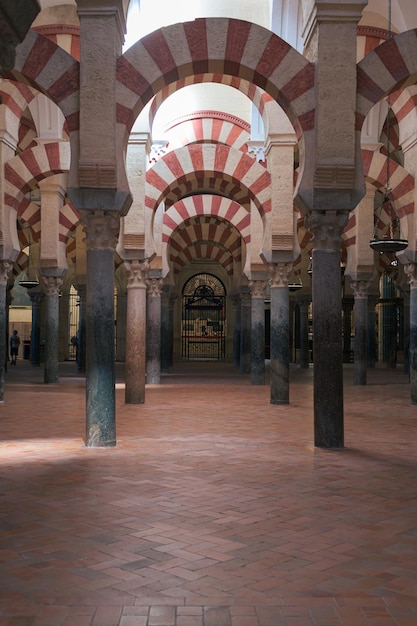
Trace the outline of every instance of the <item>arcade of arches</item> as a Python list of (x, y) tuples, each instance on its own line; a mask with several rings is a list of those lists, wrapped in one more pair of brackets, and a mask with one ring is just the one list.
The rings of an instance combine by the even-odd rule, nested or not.
[[(0, 364), (6, 362), (8, 333), (15, 325), (30, 342), (32, 364), (44, 363), (44, 384), (57, 383), (59, 362), (71, 357), (71, 337), (76, 336), (78, 368), (86, 374), (86, 445), (100, 447), (116, 445), (114, 360), (125, 361), (126, 404), (144, 404), (146, 383), (158, 384), (161, 374), (182, 359), (225, 360), (250, 376), (251, 385), (265, 385), (265, 357), (270, 360), (270, 404), (289, 404), (290, 362), (314, 369), (314, 442), (317, 447), (341, 448), (344, 444), (343, 362), (354, 361), (354, 384), (365, 386), (368, 366), (404, 367), (410, 376), (410, 403), (417, 404), (417, 303), (415, 179), (417, 172), (417, 16), (413, 0), (352, 0), (345, 2), (255, 0), (242, 3), (223, 0), (221, 12), (213, 14), (213, 1), (200, 2), (182, 17), (182, 2), (172, 20), (160, 1), (158, 11), (137, 0), (40, 0), (41, 9), (17, 47), (13, 63), (3, 63), (1, 85), (1, 301)], [(405, 242), (401, 251), (374, 251), (369, 241), (399, 238)], [(18, 318), (26, 306), (31, 319)]]

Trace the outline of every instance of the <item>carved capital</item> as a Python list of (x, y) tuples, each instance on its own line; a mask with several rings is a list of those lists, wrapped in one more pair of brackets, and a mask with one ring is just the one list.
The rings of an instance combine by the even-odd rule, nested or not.
[(7, 285), (8, 277), (10, 272), (12, 268), (12, 263), (8, 261), (0, 261), (0, 284), (3, 285)]
[(151, 278), (146, 280), (146, 283), (148, 290), (147, 292), (149, 297), (160, 297), (161, 295), (162, 290), (163, 286), (163, 279), (161, 278)]
[(147, 260), (143, 261), (135, 260), (125, 261), (124, 265), (126, 269), (127, 273), (127, 288), (141, 288), (146, 289), (146, 285), (147, 281), (146, 279), (149, 268), (149, 263)]
[(55, 296), (59, 294), (59, 290), (64, 280), (60, 277), (52, 276), (46, 276), (42, 275), (41, 277), (45, 294), (48, 296)]
[(417, 288), (417, 265), (413, 263), (408, 263), (404, 265), (404, 271), (405, 273), (408, 277), (409, 284), (411, 289), (413, 289)]
[(263, 280), (252, 280), (254, 281), (249, 281), (249, 285), (251, 297), (254, 298), (259, 298), (264, 299), (265, 295), (266, 285), (267, 287), (267, 281)]
[(81, 220), (84, 226), (83, 230), (86, 236), (84, 240), (88, 249), (114, 250), (116, 246), (120, 225), (120, 215), (116, 212), (81, 210)]
[(352, 280), (351, 285), (354, 295), (355, 299), (367, 299), (369, 291), (371, 285), (371, 281), (361, 280)]
[(268, 269), (270, 276), (270, 285), (272, 288), (277, 287), (288, 287), (288, 277), (292, 270), (293, 264), (291, 263), (279, 263), (269, 264)]
[(308, 229), (313, 235), (313, 244), (315, 249), (330, 250), (340, 249), (341, 239), (341, 234), (348, 220), (348, 212), (328, 211), (323, 212), (313, 211), (305, 220), (305, 224)]
[(251, 293), (248, 291), (243, 291), (245, 292), (241, 292), (240, 296), (241, 306), (244, 307), (250, 307), (251, 301)]

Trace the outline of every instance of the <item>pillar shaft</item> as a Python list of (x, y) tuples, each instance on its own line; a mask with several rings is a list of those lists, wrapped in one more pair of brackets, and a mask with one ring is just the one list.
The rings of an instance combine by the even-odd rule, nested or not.
[(368, 311), (367, 306), (368, 302), (369, 281), (357, 280), (352, 282), (352, 286), (354, 294), (354, 327), (355, 331), (354, 340), (354, 385), (366, 385), (367, 381), (367, 328), (368, 322), (367, 315)]
[(233, 309), (233, 349), (232, 358), (234, 367), (239, 367), (240, 361), (240, 351), (241, 329), (241, 307), (240, 298), (239, 294), (233, 294), (231, 298)]
[(250, 281), (251, 299), (251, 348), (250, 352), (251, 356), (251, 385), (265, 385), (265, 307), (264, 303), (266, 282), (263, 280), (254, 280)]
[(145, 402), (146, 362), (146, 277), (149, 266), (148, 261), (125, 261), (128, 276), (127, 291), (127, 319), (126, 334), (127, 338), (126, 361), (126, 375), (125, 400), (126, 404), (141, 404)]
[(404, 266), (404, 268), (409, 277), (410, 289), (410, 326), (409, 343), (410, 393), (410, 403), (413, 405), (417, 405), (417, 267), (413, 262)]
[(161, 371), (161, 291), (163, 283), (162, 278), (157, 278), (153, 277), (148, 279), (147, 284), (148, 288), (147, 309), (147, 336), (146, 340), (147, 350), (147, 364), (146, 369), (147, 375), (146, 379), (148, 384), (159, 384)]
[(309, 348), (309, 302), (305, 300), (299, 300), (300, 322), (300, 368), (309, 368), (310, 361)]
[(243, 291), (245, 292), (241, 292), (241, 323), (240, 346), (240, 374), (248, 374), (251, 370), (251, 297), (249, 292)]
[(169, 287), (164, 287), (161, 296), (161, 372), (167, 373), (169, 371), (170, 359), (170, 345), (171, 341), (170, 336), (170, 308), (169, 304), (170, 298)]
[(99, 211), (83, 211), (82, 218), (85, 227), (87, 250), (86, 332), (86, 445), (90, 447), (108, 447), (116, 445), (115, 394), (114, 308), (114, 251), (119, 225), (118, 213)]
[(270, 340), (270, 400), (271, 404), (289, 404), (289, 363), (290, 359), (289, 348), (289, 301), (288, 276), (292, 268), (292, 264), (280, 263), (270, 265), (271, 283)]
[(42, 276), (46, 298), (46, 316), (45, 339), (44, 370), (44, 384), (58, 383), (59, 378), (59, 289), (62, 283), (62, 278), (53, 276)]
[(1, 261), (0, 264), (0, 402), (4, 402), (4, 392), (5, 374), (8, 351), (8, 344), (7, 314), (6, 305), (7, 285), (8, 275), (11, 269), (12, 265), (9, 261)]
[(29, 290), (29, 295), (32, 305), (31, 341), (31, 364), (34, 366), (40, 366), (40, 305), (43, 295), (39, 288), (33, 288)]
[(329, 211), (315, 214), (309, 217), (308, 224), (313, 234), (312, 275), (313, 323), (314, 399), (314, 439), (316, 447), (339, 448), (344, 446), (343, 380), (342, 313), (341, 282), (340, 263), (341, 259), (340, 246), (341, 241), (340, 236), (347, 219), (347, 215)]

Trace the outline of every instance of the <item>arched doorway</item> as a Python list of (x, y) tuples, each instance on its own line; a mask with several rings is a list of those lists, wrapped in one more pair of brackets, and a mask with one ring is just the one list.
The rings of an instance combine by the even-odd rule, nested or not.
[(201, 273), (193, 276), (185, 283), (182, 294), (182, 309), (181, 332), (182, 358), (190, 360), (220, 360), (225, 358), (226, 332), (226, 315), (225, 306), (226, 292), (222, 281), (214, 275), (206, 273)]

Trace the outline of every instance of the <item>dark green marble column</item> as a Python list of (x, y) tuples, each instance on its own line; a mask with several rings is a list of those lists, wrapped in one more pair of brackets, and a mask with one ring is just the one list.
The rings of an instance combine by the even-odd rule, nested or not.
[(59, 289), (62, 283), (62, 278), (55, 276), (48, 276), (42, 275), (42, 279), (46, 298), (45, 342), (44, 367), (44, 383), (49, 384), (58, 383), (59, 379), (59, 361), (58, 357), (59, 353)]
[(354, 385), (366, 385), (367, 381), (367, 326), (368, 324), (367, 313), (368, 293), (370, 285), (370, 281), (360, 280), (353, 280), (351, 284), (354, 294), (354, 381)]
[(409, 346), (409, 366), (410, 372), (409, 376), (410, 380), (410, 403), (413, 405), (417, 405), (417, 265), (413, 263), (410, 263), (404, 266), (405, 271), (409, 278), (410, 290), (410, 323)]
[(241, 323), (240, 346), (240, 374), (248, 374), (251, 370), (251, 295), (247, 289), (242, 290), (240, 295), (241, 305)]
[(314, 442), (317, 447), (330, 448), (342, 448), (344, 444), (343, 370), (342, 319), (341, 273), (340, 269), (341, 255), (341, 233), (347, 219), (347, 214), (328, 211), (313, 214), (308, 220), (309, 228), (313, 232), (312, 275), (313, 344), (314, 378)]
[[(7, 311), (6, 306), (7, 286), (8, 276), (13, 264), (7, 261), (1, 261), (0, 264), (0, 402), (4, 402), (4, 388), (6, 364), (8, 353), (8, 344)], [(23, 346), (21, 346), (21, 353), (23, 350)]]
[(34, 287), (28, 290), (28, 294), (30, 298), (32, 306), (32, 315), (31, 338), (31, 348), (30, 352), (31, 358), (31, 364), (34, 366), (40, 366), (40, 306), (43, 294), (38, 287)]
[(367, 364), (369, 368), (375, 368), (377, 357), (377, 345), (376, 322), (377, 317), (376, 314), (376, 306), (379, 299), (378, 295), (373, 294), (368, 296), (367, 315)]
[(86, 372), (86, 301), (86, 289), (85, 285), (78, 285), (79, 307), (79, 324), (77, 342), (77, 369), (81, 374)]
[(249, 285), (251, 292), (251, 371), (251, 385), (265, 385), (265, 296), (266, 280), (251, 280)]
[(309, 368), (310, 361), (309, 342), (309, 310), (310, 296), (301, 296), (296, 298), (299, 305), (300, 317), (300, 368)]
[(233, 309), (233, 367), (239, 367), (240, 363), (240, 348), (241, 326), (241, 303), (239, 294), (233, 294), (231, 298)]
[(87, 255), (86, 329), (86, 446), (91, 447), (110, 447), (116, 445), (115, 378), (114, 319), (114, 253), (119, 226), (119, 213), (113, 212), (82, 210), (81, 213), (86, 235)]
[(166, 374), (169, 370), (170, 360), (170, 335), (169, 337), (170, 325), (169, 317), (170, 315), (169, 307), (170, 293), (169, 294), (170, 286), (164, 286), (161, 295), (161, 372)]
[(288, 276), (292, 268), (292, 264), (282, 263), (270, 264), (269, 270), (271, 277), (271, 283), (270, 287), (271, 295), (270, 340), (271, 353), (270, 356), (270, 404), (289, 404), (289, 363), (290, 359), (289, 340), (289, 301)]

